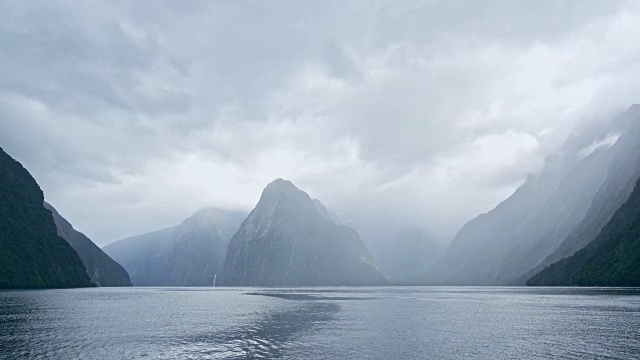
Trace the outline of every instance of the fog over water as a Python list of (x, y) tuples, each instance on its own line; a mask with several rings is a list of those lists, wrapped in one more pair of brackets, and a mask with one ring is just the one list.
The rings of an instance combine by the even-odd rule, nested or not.
[(465, 1), (283, 1), (279, 2), (169, 1), (35, 1), (2, 1), (0, 12), (0, 140), (4, 149), (27, 167), (42, 187), (47, 198), (72, 224), (101, 246), (121, 238), (175, 225), (205, 205), (250, 211), (265, 185), (277, 177), (288, 178), (317, 198), (349, 224), (368, 224), (382, 217), (399, 228), (417, 225), (441, 241), (448, 241), (465, 222), (507, 198), (528, 174), (541, 170), (545, 157), (557, 150), (577, 124), (606, 118), (636, 102), (640, 84), (640, 23), (640, 5), (634, 1), (551, 1), (542, 3), (487, 1), (478, 4)]

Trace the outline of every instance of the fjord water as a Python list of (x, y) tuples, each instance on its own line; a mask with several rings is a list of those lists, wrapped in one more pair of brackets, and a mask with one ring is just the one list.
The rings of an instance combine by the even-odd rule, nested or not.
[(265, 358), (299, 359), (492, 359), (555, 358), (580, 359), (590, 358), (631, 359), (640, 357), (640, 289), (520, 288), (439, 288), (435, 287), (401, 288), (382, 288), (248, 289), (200, 288), (101, 288), (72, 290), (10, 291), (0, 292), (0, 359), (242, 359)]

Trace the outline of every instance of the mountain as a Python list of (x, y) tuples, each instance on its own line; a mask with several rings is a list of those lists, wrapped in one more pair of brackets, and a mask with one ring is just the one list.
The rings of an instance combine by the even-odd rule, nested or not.
[(442, 257), (425, 275), (425, 282), (432, 284), (461, 285), (504, 285), (523, 284), (532, 273), (555, 257), (569, 254), (587, 243), (574, 242), (570, 247), (566, 242), (579, 227), (588, 222), (595, 202), (602, 198), (607, 187), (617, 188), (610, 179), (617, 165), (625, 162), (629, 157), (638, 156), (634, 151), (640, 138), (635, 135), (635, 122), (628, 120), (637, 117), (638, 108), (634, 106), (625, 113), (609, 122), (598, 122), (577, 130), (569, 137), (559, 153), (547, 159), (544, 169), (538, 174), (529, 176), (523, 185), (517, 189), (513, 195), (500, 204), (495, 209), (472, 220), (462, 228)]
[(58, 236), (56, 227), (51, 214), (44, 206), (44, 196), (38, 184), (24, 167), (0, 148), (0, 289), (27, 288), (64, 288), (93, 286), (78, 255), (66, 241)]
[(602, 230), (587, 247), (564, 259), (546, 268), (528, 281), (526, 285), (545, 286), (631, 286), (636, 287), (640, 286), (640, 182), (639, 180), (629, 198), (615, 213), (611, 219)]
[(197, 212), (178, 226), (118, 241), (107, 246), (103, 250), (127, 269), (135, 286), (212, 286), (217, 276), (222, 273), (227, 243), (246, 215), (244, 213), (213, 208), (207, 208)]
[(388, 244), (377, 260), (380, 269), (390, 276), (393, 281), (403, 283), (408, 282), (413, 283), (416, 277), (426, 271), (429, 267), (433, 265), (443, 251), (443, 247), (429, 234), (423, 229), (416, 227), (409, 227), (399, 230), (392, 238), (393, 241)]
[(87, 273), (94, 284), (104, 287), (132, 286), (128, 273), (125, 269), (107, 255), (87, 237), (83, 234), (75, 230), (71, 224), (64, 218), (49, 204), (45, 202), (44, 206), (51, 212), (57, 229), (58, 235), (68, 242), (77, 253), (85, 267)]
[(618, 119), (617, 124), (624, 129), (615, 145), (610, 150), (611, 159), (607, 169), (602, 172), (606, 174), (604, 182), (590, 205), (587, 213), (581, 222), (574, 227), (555, 252), (549, 255), (541, 264), (526, 275), (526, 280), (549, 265), (571, 255), (591, 243), (605, 226), (612, 218), (615, 213), (629, 197), (633, 190), (637, 179), (640, 178), (640, 105), (635, 105)]
[(230, 241), (227, 251), (221, 285), (230, 286), (300, 286), (383, 285), (387, 283), (385, 276), (378, 270), (368, 250), (355, 230), (335, 222), (322, 205), (310, 198), (308, 194), (300, 190), (289, 181), (278, 179), (268, 185), (263, 192), (259, 202)]

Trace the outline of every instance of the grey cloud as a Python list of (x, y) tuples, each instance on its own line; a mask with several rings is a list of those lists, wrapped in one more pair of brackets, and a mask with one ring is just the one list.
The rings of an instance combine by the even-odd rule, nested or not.
[[(34, 173), (53, 204), (100, 243), (175, 223), (201, 205), (224, 205), (249, 208), (271, 177), (288, 177), (339, 212), (392, 213), (433, 229), (438, 236), (448, 237), (469, 218), (491, 208), (541, 165), (544, 158), (558, 149), (577, 122), (586, 117), (602, 117), (637, 100), (640, 47), (628, 40), (640, 32), (640, 8), (631, 1), (564, 0), (533, 3), (506, 1), (291, 1), (119, 1), (111, 2), (89, 1), (3, 1), (0, 5), (0, 144)], [(492, 156), (501, 151), (514, 156)]]
[(147, 72), (158, 72), (175, 70), (170, 60), (147, 36), (137, 40), (127, 32), (121, 20), (103, 9), (104, 4), (97, 2), (75, 3), (63, 2), (56, 6), (43, 1), (26, 4), (22, 2), (6, 2), (1, 16), (0, 46), (3, 50), (3, 65), (0, 69), (0, 89), (36, 99), (63, 112), (88, 115), (95, 111), (114, 108), (130, 112), (146, 111), (156, 114), (172, 110), (185, 110), (188, 104), (185, 94), (172, 92), (151, 96), (138, 89), (141, 76)]

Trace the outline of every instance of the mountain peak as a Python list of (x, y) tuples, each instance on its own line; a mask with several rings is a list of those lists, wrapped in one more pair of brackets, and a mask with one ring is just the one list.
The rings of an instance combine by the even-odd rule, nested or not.
[(250, 216), (252, 218), (260, 217), (265, 218), (270, 218), (277, 213), (300, 219), (308, 219), (316, 216), (332, 222), (336, 224), (340, 224), (338, 217), (327, 209), (319, 200), (310, 198), (309, 194), (295, 186), (291, 181), (281, 179), (277, 179), (266, 186), (254, 210)]
[(630, 116), (635, 116), (635, 115), (640, 113), (640, 104), (634, 104), (630, 106), (626, 113), (632, 115)]
[(195, 212), (190, 218), (193, 219), (197, 218), (200, 219), (214, 219), (214, 220), (221, 216), (225, 214), (225, 210), (219, 209), (221, 208), (211, 207), (205, 207)]
[(226, 224), (230, 223), (242, 222), (236, 220), (241, 218), (242, 220), (246, 216), (243, 212), (227, 210), (215, 207), (206, 207), (197, 211), (192, 215), (183, 221), (180, 226), (185, 229), (193, 229), (197, 228), (202, 229), (214, 229), (223, 233), (228, 232), (224, 228)]
[(265, 192), (269, 191), (276, 192), (285, 192), (298, 191), (302, 191), (294, 185), (291, 181), (280, 178), (279, 178), (269, 183), (265, 189)]
[(277, 179), (267, 186), (256, 206), (229, 242), (221, 284), (232, 286), (297, 286), (320, 285), (377, 285), (386, 283), (386, 278), (378, 270), (368, 250), (355, 230), (334, 223), (325, 207), (287, 180)]
[(273, 207), (279, 204), (289, 204), (286, 206), (292, 206), (300, 210), (303, 208), (316, 208), (309, 195), (295, 186), (291, 181), (281, 179), (277, 179), (267, 185), (263, 192), (259, 202), (260, 207), (264, 206)]
[(637, 123), (636, 119), (640, 113), (640, 104), (633, 103), (625, 112), (623, 112), (620, 117), (624, 122), (628, 122)]

